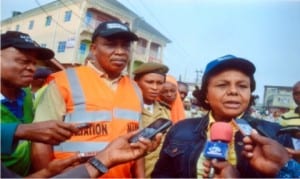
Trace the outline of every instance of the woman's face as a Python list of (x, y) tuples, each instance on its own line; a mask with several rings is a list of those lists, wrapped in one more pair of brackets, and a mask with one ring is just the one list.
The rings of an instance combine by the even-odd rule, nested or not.
[(210, 78), (208, 84), (208, 90), (206, 98), (207, 101), (211, 107), (212, 113), (216, 121), (227, 121), (232, 119), (243, 113), (247, 108), (250, 102), (251, 95), (250, 82), (250, 78), (238, 70), (230, 69), (222, 72)]
[(165, 76), (160, 74), (154, 73), (149, 73), (144, 75), (136, 82), (142, 91), (144, 102), (146, 104), (153, 104), (159, 95), (163, 85), (165, 81)]

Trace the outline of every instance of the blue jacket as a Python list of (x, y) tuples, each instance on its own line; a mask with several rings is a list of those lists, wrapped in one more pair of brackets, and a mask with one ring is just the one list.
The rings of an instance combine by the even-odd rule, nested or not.
[[(156, 164), (151, 176), (154, 178), (197, 178), (197, 162), (206, 142), (207, 138), (208, 116), (200, 118), (196, 118), (183, 120), (174, 125), (167, 134), (161, 151), (159, 159)], [(287, 135), (276, 136), (277, 132), (281, 127), (279, 124), (252, 118), (248, 116), (242, 117), (247, 120), (251, 126), (257, 130), (261, 134), (271, 137), (287, 147), (293, 148), (291, 137)], [(236, 168), (240, 171), (240, 177), (265, 177), (265, 176), (257, 172), (251, 167), (246, 158), (242, 155), (243, 145), (242, 141), (243, 135), (239, 131), (235, 133), (235, 150), (237, 154), (237, 164)]]

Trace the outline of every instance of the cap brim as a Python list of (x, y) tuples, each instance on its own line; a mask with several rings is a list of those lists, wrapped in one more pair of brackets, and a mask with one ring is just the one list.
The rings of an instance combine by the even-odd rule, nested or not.
[(39, 60), (49, 60), (53, 58), (54, 56), (54, 52), (51, 50), (46, 48), (38, 47), (31, 47), (19, 45), (13, 45), (13, 47), (14, 47), (21, 50), (28, 50), (32, 51), (36, 53), (35, 57)]
[(225, 60), (221, 62), (218, 65), (212, 69), (211, 70), (211, 71), (215, 71), (217, 69), (226, 69), (230, 68), (237, 69), (243, 72), (248, 75), (252, 75), (254, 74), (256, 69), (254, 65), (249, 61), (245, 59), (240, 58), (237, 58), (233, 59)]
[(127, 39), (131, 41), (136, 41), (138, 40), (138, 36), (131, 32), (125, 31), (111, 31), (111, 32), (100, 35), (105, 38), (118, 38)]

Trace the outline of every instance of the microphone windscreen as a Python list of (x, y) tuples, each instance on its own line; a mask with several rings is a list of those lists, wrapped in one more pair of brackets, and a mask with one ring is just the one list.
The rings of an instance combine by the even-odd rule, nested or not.
[(214, 122), (211, 127), (210, 132), (211, 141), (217, 141), (230, 142), (232, 138), (233, 132), (232, 125), (231, 127), (230, 123), (224, 122)]

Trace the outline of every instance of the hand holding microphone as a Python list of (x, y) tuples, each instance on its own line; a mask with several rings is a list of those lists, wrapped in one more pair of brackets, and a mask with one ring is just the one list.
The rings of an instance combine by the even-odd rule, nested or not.
[(206, 168), (209, 168), (209, 172), (207, 169), (206, 173), (208, 173), (207, 177), (209, 178), (213, 178), (215, 174), (215, 168), (217, 173), (220, 175), (216, 177), (237, 177), (238, 173), (238, 172), (230, 163), (226, 161), (228, 157), (228, 151), (229, 147), (228, 144), (231, 140), (232, 139), (233, 131), (232, 127), (229, 123), (225, 122), (215, 122), (211, 127), (210, 132), (210, 136), (211, 140), (207, 142), (204, 151), (204, 156), (212, 162), (207, 161), (203, 163)]

